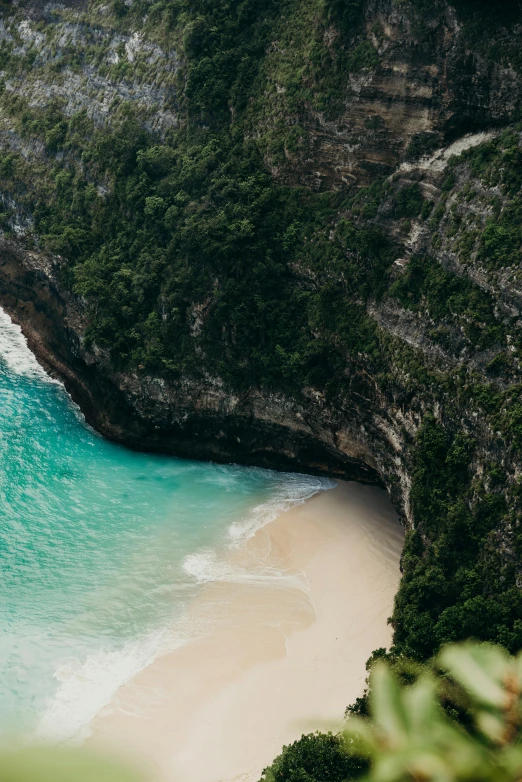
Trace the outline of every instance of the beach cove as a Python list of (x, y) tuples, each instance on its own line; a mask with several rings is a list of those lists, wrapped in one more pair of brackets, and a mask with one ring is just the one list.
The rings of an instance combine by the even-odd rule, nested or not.
[(335, 483), (324, 478), (186, 460), (137, 452), (112, 444), (89, 427), (61, 384), (47, 375), (29, 349), (19, 328), (0, 310), (0, 509), (2, 520), (0, 534), (0, 743), (81, 741), (86, 727), (120, 687), (157, 656), (207, 632), (207, 625), (191, 621), (186, 612), (212, 576), (221, 551), (238, 545), (281, 512)]
[(399, 580), (399, 561), (404, 534), (385, 492), (379, 488), (343, 482), (278, 516), (240, 547), (233, 550), (188, 610), (193, 626), (207, 625), (206, 633), (172, 652), (159, 657), (119, 690), (114, 700), (93, 721), (88, 745), (115, 750), (145, 769), (149, 778), (163, 782), (255, 782), (284, 745), (313, 730), (339, 727), (345, 708), (363, 693), (366, 660), (373, 650), (391, 643), (391, 630), (387, 622)]
[(133, 452), (110, 443), (90, 429), (60, 383), (49, 377), (37, 363), (19, 329), (0, 310), (0, 447), (4, 466), (0, 482), (3, 516), (1, 559), (1, 614), (0, 741), (81, 742), (111, 751), (143, 771), (149, 782), (255, 782), (283, 747), (306, 732), (338, 726), (345, 710), (364, 690), (365, 662), (373, 650), (391, 643), (388, 621), (398, 583), (403, 532), (386, 492), (378, 487), (297, 474), (190, 461)]

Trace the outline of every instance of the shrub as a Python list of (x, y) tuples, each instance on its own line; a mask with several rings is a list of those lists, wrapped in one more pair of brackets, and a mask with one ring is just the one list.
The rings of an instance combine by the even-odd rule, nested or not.
[[(522, 653), (516, 658), (510, 657), (502, 647), (485, 644), (467, 644), (446, 647), (430, 668), (425, 669), (412, 685), (401, 684), (387, 663), (379, 661), (371, 668), (370, 718), (350, 717), (344, 735), (351, 741), (350, 752), (365, 756), (372, 763), (366, 782), (403, 782), (407, 780), (422, 780), (426, 782), (516, 782), (522, 773)], [(449, 695), (454, 702), (465, 707), (470, 720), (467, 725), (458, 724), (449, 710), (442, 707)]]
[(281, 755), (276, 758), (272, 765), (263, 771), (261, 782), (346, 782), (360, 778), (368, 769), (369, 765), (366, 759), (362, 758), (352, 751), (350, 743), (346, 741), (341, 734), (329, 734), (314, 733), (308, 735), (304, 735), (292, 744), (283, 748)]

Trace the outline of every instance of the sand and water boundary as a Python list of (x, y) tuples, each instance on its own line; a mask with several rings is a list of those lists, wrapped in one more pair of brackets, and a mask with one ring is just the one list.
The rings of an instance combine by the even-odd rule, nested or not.
[(389, 645), (392, 631), (387, 623), (400, 577), (399, 561), (404, 535), (385, 491), (375, 487), (340, 482), (335, 489), (319, 493), (303, 504), (294, 507), (260, 530), (251, 539), (229, 552), (228, 571), (242, 573), (242, 577), (223, 577), (204, 586), (189, 610), (189, 620), (206, 631), (171, 653), (159, 657), (119, 690), (112, 702), (93, 721), (88, 745), (112, 749), (146, 770), (146, 777), (163, 782), (257, 782), (263, 768), (288, 744), (304, 733), (340, 723), (346, 706), (364, 691), (365, 661), (374, 649)]

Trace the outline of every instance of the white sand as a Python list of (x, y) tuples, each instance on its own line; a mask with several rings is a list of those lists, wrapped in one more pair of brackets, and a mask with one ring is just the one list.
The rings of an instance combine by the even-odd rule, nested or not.
[(231, 573), (240, 566), (257, 577), (215, 582), (204, 587), (189, 611), (189, 620), (209, 627), (206, 635), (156, 660), (119, 691), (112, 704), (95, 719), (89, 744), (118, 750), (126, 758), (148, 768), (149, 779), (165, 782), (257, 782), (261, 771), (281, 750), (282, 746), (315, 729), (342, 718), (345, 708), (364, 691), (365, 661), (375, 648), (390, 645), (391, 631), (387, 621), (399, 580), (399, 559), (404, 535), (384, 490), (341, 482), (337, 488), (323, 493), (281, 515), (230, 556)]

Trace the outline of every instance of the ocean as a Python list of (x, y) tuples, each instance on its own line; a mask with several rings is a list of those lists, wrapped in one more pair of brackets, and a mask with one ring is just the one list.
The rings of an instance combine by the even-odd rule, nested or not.
[(205, 632), (205, 626), (192, 627), (187, 608), (206, 582), (217, 580), (247, 581), (279, 576), (229, 567), (226, 554), (286, 509), (335, 484), (327, 479), (234, 466), (225, 466), (129, 451), (102, 438), (85, 423), (82, 415), (61, 384), (48, 376), (36, 361), (18, 327), (0, 309), (0, 739), (77, 740), (83, 736), (90, 721), (122, 685), (159, 654), (174, 649)]

